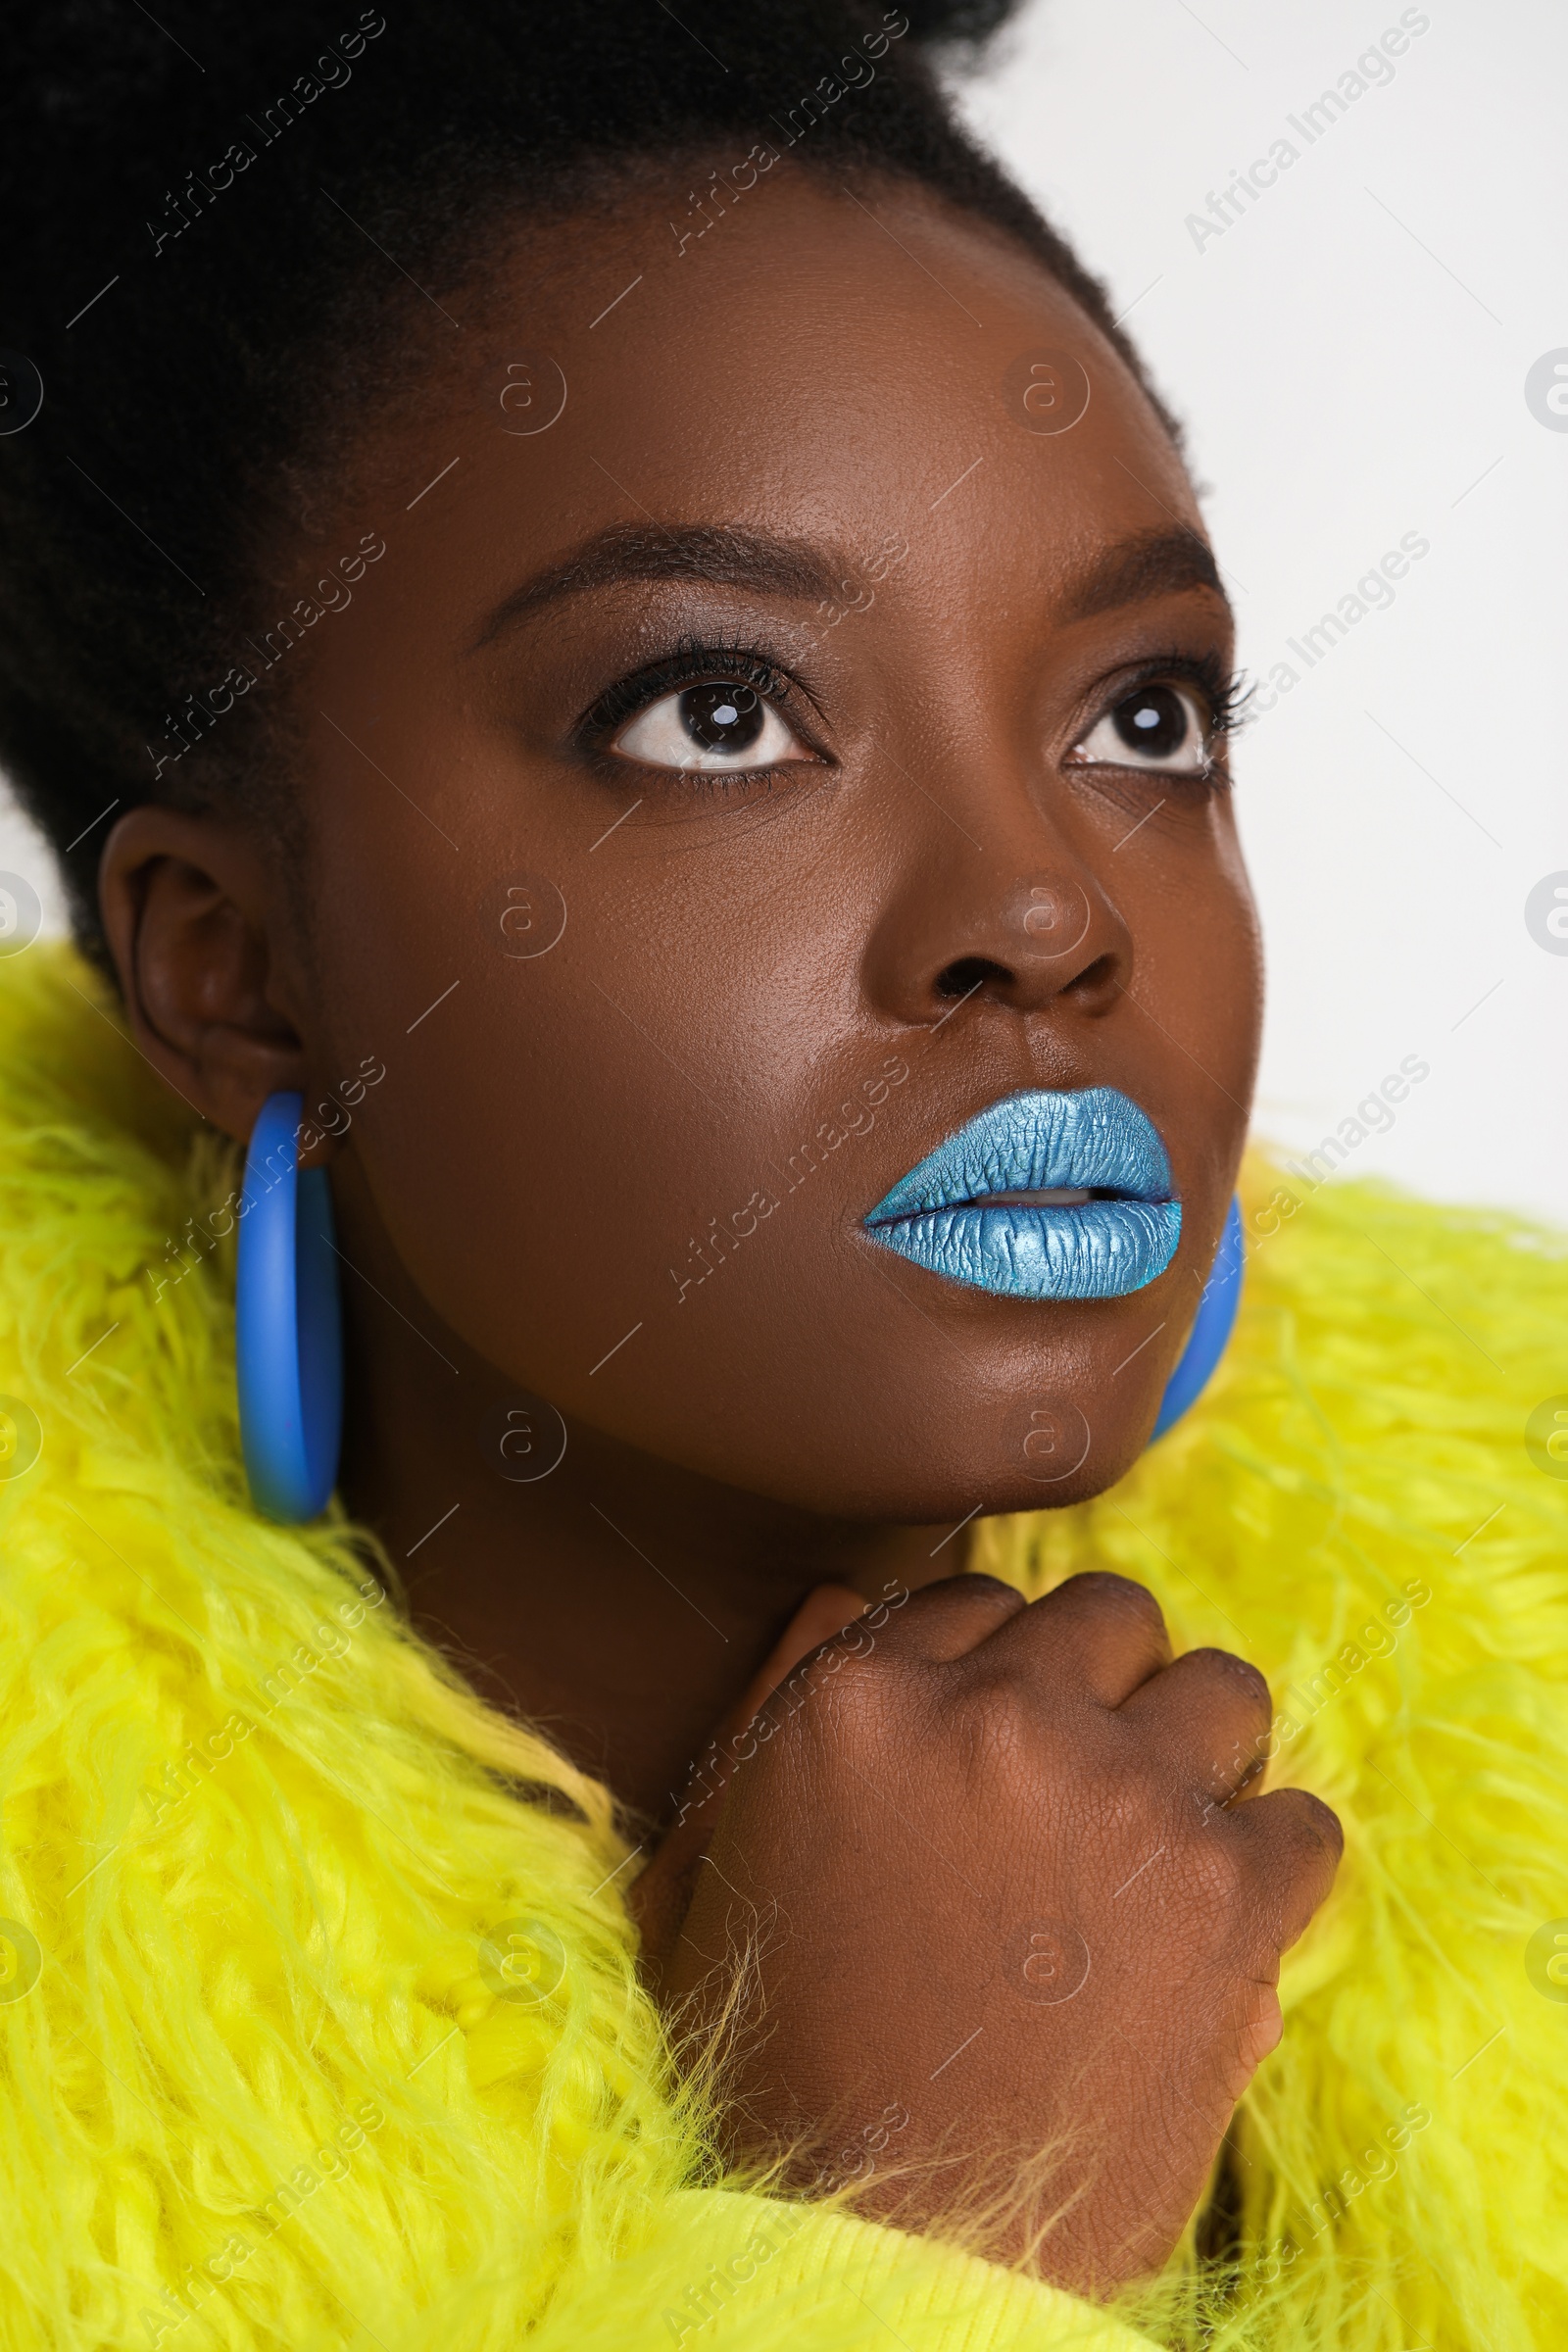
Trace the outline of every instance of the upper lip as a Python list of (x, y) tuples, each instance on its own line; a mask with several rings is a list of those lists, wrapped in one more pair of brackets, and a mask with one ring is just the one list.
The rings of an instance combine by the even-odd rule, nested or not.
[(1027, 1090), (997, 1101), (973, 1116), (904, 1176), (864, 1219), (871, 1226), (975, 1202), (997, 1194), (1062, 1189), (1087, 1190), (1135, 1200), (1163, 1201), (1172, 1199), (1173, 1181), (1165, 1147), (1148, 1114), (1118, 1090), (1103, 1087), (1073, 1091)]

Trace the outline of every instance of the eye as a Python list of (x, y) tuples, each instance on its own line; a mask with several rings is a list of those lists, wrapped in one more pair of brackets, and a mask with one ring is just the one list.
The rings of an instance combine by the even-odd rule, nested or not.
[(744, 771), (764, 769), (788, 760), (811, 759), (772, 703), (755, 687), (737, 680), (720, 680), (691, 685), (662, 695), (619, 729), (609, 749), (651, 766), (684, 769)]
[(1212, 759), (1212, 723), (1200, 696), (1193, 689), (1168, 682), (1157, 682), (1143, 686), (1126, 696), (1102, 716), (1075, 749), (1075, 757), (1087, 762), (1120, 764), (1156, 772), (1201, 776), (1208, 771)]

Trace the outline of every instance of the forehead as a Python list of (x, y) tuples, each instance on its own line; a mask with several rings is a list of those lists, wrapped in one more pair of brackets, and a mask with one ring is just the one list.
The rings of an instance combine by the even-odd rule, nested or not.
[(607, 522), (745, 524), (866, 557), (889, 533), (937, 559), (953, 586), (998, 584), (1008, 568), (1153, 529), (1202, 528), (1183, 466), (1151, 404), (1111, 345), (1035, 258), (1008, 237), (904, 183), (859, 179), (852, 189), (782, 163), (738, 201), (691, 210), (683, 183), (677, 227), (666, 188), (640, 188), (605, 217), (533, 233), (467, 284), (458, 324), (418, 410), (382, 443), (379, 499), (404, 512), (432, 562), (461, 540), (471, 563), (492, 549), (497, 569), (570, 547)]

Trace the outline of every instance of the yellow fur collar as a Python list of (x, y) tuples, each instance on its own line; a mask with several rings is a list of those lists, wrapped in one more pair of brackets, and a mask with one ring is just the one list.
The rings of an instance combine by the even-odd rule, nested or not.
[[(149, 1078), (85, 966), (42, 948), (0, 967), (0, 1436), (16, 1447), (0, 1490), (0, 2131), (7, 2226), (0, 2251), (0, 2337), (19, 2346), (260, 2345), (535, 2346), (885, 2344), (865, 2294), (823, 2295), (852, 2239), (869, 2268), (936, 2259), (894, 2234), (811, 2222), (773, 2259), (745, 2249), (757, 2209), (709, 2186), (695, 2122), (672, 2105), (617, 1886), (624, 1854), (604, 1790), (483, 1706), (399, 1627), (369, 1552), (343, 1525), (284, 1533), (248, 1511), (235, 1433), (227, 1249), (196, 1247), (196, 1212), (227, 1190), (219, 1152)], [(1091, 1563), (1146, 1580), (1184, 1642), (1221, 1642), (1257, 1661), (1277, 1690), (1275, 1773), (1317, 1788), (1346, 1818), (1348, 1851), (1335, 1896), (1285, 1970), (1286, 2032), (1234, 2127), (1240, 2290), (1207, 2324), (1213, 2347), (1544, 2350), (1568, 2342), (1568, 1487), (1526, 1451), (1526, 1417), (1568, 1382), (1568, 1262), (1548, 1236), (1335, 1180), (1314, 1191), (1259, 1163), (1250, 1178), (1248, 1290), (1233, 1350), (1202, 1405), (1115, 1490), (1082, 1510), (988, 1525), (977, 1561), (1034, 1591)], [(1077, 2308), (971, 2271), (974, 2332), (923, 2285), (898, 2307), (906, 2340), (945, 2347), (1074, 2340)], [(499, 1930), (527, 1936), (559, 1979), (540, 2000), (514, 2001), (493, 1963)], [(1176, 2265), (1161, 2328), (1196, 2328)]]

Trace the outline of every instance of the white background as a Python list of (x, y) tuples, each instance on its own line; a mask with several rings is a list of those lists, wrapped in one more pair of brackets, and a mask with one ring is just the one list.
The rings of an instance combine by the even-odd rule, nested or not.
[[(1301, 681), (1241, 738), (1239, 806), (1269, 945), (1272, 994), (1256, 1126), (1292, 1147), (1313, 1146), (1408, 1054), (1432, 1065), (1389, 1131), (1356, 1148), (1344, 1173), (1384, 1173), (1433, 1196), (1508, 1203), (1568, 1224), (1568, 959), (1544, 953), (1525, 930), (1524, 898), (1541, 876), (1568, 866), (1568, 684), (1562, 658), (1568, 433), (1548, 430), (1525, 407), (1524, 376), (1544, 352), (1568, 347), (1568, 281), (1562, 232), (1568, 177), (1568, 11), (1556, 0), (1435, 0), (1388, 84), (1370, 88), (1311, 146), (1288, 126), (1401, 16), (1388, 0), (1049, 0), (1030, 9), (961, 100), (973, 122), (1108, 284), (1181, 416), (1253, 672), (1289, 659)], [(1387, 609), (1371, 612), (1310, 671), (1286, 650), (1409, 531), (1431, 541)], [(1187, 219), (1284, 135), (1300, 159), (1223, 233), (1197, 243)], [(0, 865), (27, 873), (61, 923), (43, 851), (0, 805)]]
[[(1545, 429), (1525, 407), (1524, 378), (1543, 353), (1568, 346), (1568, 11), (1559, 0), (1431, 0), (1428, 30), (1312, 146), (1287, 127), (1401, 17), (1398, 0), (1049, 0), (1031, 7), (961, 99), (970, 121), (1107, 285), (1189, 433), (1192, 461), (1241, 625), (1241, 659), (1255, 675), (1288, 659), (1301, 680), (1239, 739), (1239, 812), (1266, 930), (1271, 995), (1256, 1128), (1293, 1147), (1313, 1145), (1410, 1053), (1432, 1064), (1389, 1133), (1358, 1146), (1343, 1172), (1384, 1174), (1436, 1197), (1509, 1203), (1568, 1224), (1568, 957), (1544, 953), (1525, 929), (1524, 899), (1538, 879), (1568, 866), (1568, 678), (1563, 640), (1568, 541), (1568, 433)], [(1386, 609), (1371, 612), (1310, 671), (1285, 650), (1410, 530), (1432, 542)], [(1283, 134), (1301, 154), (1221, 235), (1196, 240), (1187, 220)]]

